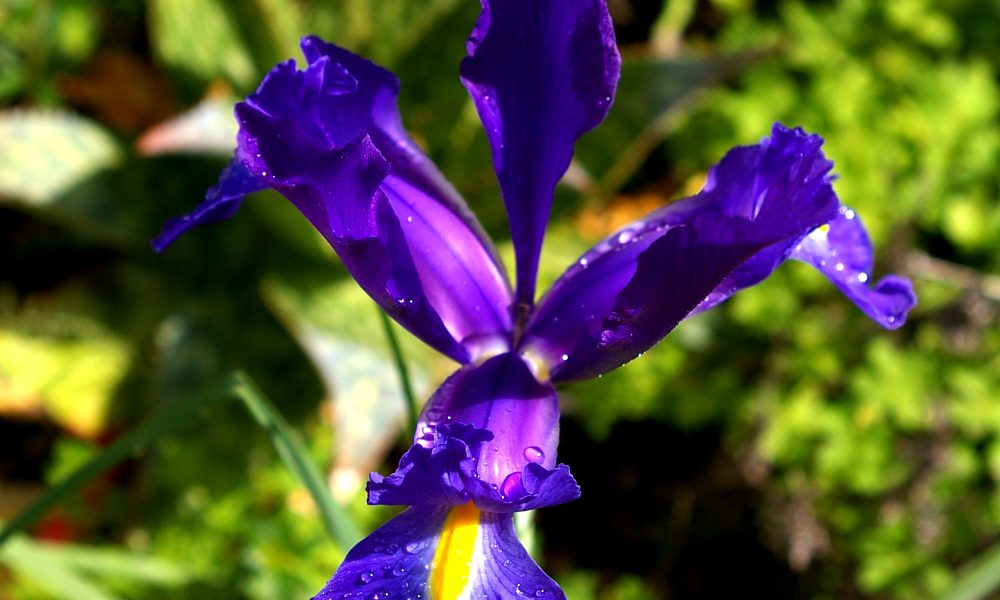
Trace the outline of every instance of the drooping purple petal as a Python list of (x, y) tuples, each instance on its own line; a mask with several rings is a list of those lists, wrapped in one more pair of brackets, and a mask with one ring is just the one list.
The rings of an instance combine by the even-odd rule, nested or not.
[(825, 275), (870, 318), (885, 328), (895, 329), (905, 324), (907, 313), (918, 303), (910, 280), (894, 275), (889, 275), (879, 280), (874, 286), (869, 284), (874, 263), (872, 246), (861, 220), (851, 208), (841, 206), (835, 219), (796, 240), (789, 240), (762, 250), (728, 277), (700, 303), (694, 312), (702, 312), (719, 304), (741, 289), (754, 285), (767, 277), (787, 259), (796, 259), (809, 263)]
[(452, 506), (468, 503), (471, 498), (465, 482), (474, 479), (476, 457), (480, 446), (494, 436), (491, 432), (463, 423), (440, 426), (434, 433), (434, 439), (431, 445), (414, 444), (401, 458), (398, 469), (387, 477), (372, 472), (367, 488), (369, 505)]
[(520, 600), (525, 597), (564, 600), (566, 596), (558, 585), (539, 568), (518, 540), (511, 513), (505, 514), (484, 512), (482, 516), (480, 551), (472, 565), (471, 588), (470, 598), (487, 598), (499, 600)]
[(159, 235), (150, 242), (155, 252), (161, 252), (178, 238), (189, 230), (200, 225), (230, 219), (239, 208), (245, 196), (251, 193), (264, 189), (268, 186), (255, 176), (234, 157), (221, 173), (217, 184), (208, 190), (202, 202), (191, 212), (181, 216), (169, 219), (163, 226)]
[(346, 598), (429, 598), (429, 576), (439, 538), (451, 507), (418, 506), (410, 508), (386, 523), (352, 548), (333, 576), (312, 600), (342, 600)]
[(610, 236), (587, 253), (562, 276), (542, 300), (529, 321), (518, 349), (543, 365), (555, 382), (588, 377), (616, 368), (655, 344), (738, 268), (757, 253), (775, 245), (796, 243), (804, 234), (835, 217), (838, 205), (827, 176), (831, 164), (820, 151), (821, 138), (776, 125), (770, 138), (755, 146), (735, 148), (711, 171), (705, 188), (697, 195), (675, 203)]
[(476, 473), (481, 480), (499, 486), (510, 474), (522, 471), (527, 464), (537, 464), (548, 469), (555, 467), (559, 428), (559, 409), (557, 396), (551, 384), (539, 383), (524, 361), (516, 354), (506, 353), (494, 357), (480, 365), (468, 365), (449, 377), (428, 401), (419, 421), (414, 443), (426, 443), (437, 428), (450, 422), (467, 423), (493, 433), (493, 437), (479, 449)]
[[(388, 477), (372, 472), (367, 488), (369, 504), (424, 506), (458, 506), (472, 501), (481, 510), (502, 513), (524, 511), (567, 502), (580, 497), (579, 487), (565, 465), (558, 465), (552, 470), (527, 460), (521, 471), (508, 472), (500, 484), (492, 483), (481, 478), (476, 471), (476, 466), (489, 442), (494, 439), (492, 432), (463, 423), (453, 422), (435, 427), (433, 444), (429, 446), (424, 438), (410, 448), (400, 461), (398, 469)], [(527, 458), (539, 461), (538, 453), (527, 453)]]
[(806, 236), (791, 252), (791, 257), (811, 264), (829, 279), (868, 316), (885, 328), (896, 329), (904, 324), (908, 313), (917, 303), (916, 295), (909, 279), (893, 275), (885, 276), (871, 287), (869, 283), (874, 264), (872, 246), (861, 221), (851, 209), (842, 207), (837, 218)]
[(554, 0), (542, 2), (513, 2), (482, 0), (482, 12), (468, 43), (469, 56), (461, 64), (461, 77), (477, 108), (493, 150), (494, 163), (509, 216), (517, 263), (516, 300), (524, 305), (533, 302), (539, 255), (556, 183), (568, 167), (576, 139), (602, 121), (611, 105), (620, 70), (620, 62), (610, 18), (604, 0)]
[[(341, 600), (345, 598), (388, 599), (459, 597), (515, 600), (523, 597), (565, 599), (565, 595), (556, 583), (543, 572), (527, 553), (517, 538), (512, 515), (476, 511), (465, 507), (411, 507), (381, 527), (354, 547), (333, 576), (313, 600)], [(449, 535), (454, 525), (474, 527), (473, 535), (456, 540)], [(445, 580), (453, 587), (447, 592), (441, 589)], [(462, 513), (457, 522), (450, 521), (457, 511)], [(454, 569), (445, 575), (439, 569)]]

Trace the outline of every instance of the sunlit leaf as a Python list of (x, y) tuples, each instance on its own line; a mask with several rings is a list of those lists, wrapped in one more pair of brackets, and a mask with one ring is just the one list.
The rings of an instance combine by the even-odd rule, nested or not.
[(65, 112), (49, 110), (13, 110), (0, 112), (0, 202), (15, 200), (38, 206), (51, 204), (72, 187), (99, 172), (116, 164), (121, 159), (121, 153), (113, 137), (98, 125), (80, 116)]
[(11, 329), (0, 329), (0, 414), (45, 414), (76, 435), (93, 439), (102, 434), (110, 423), (113, 392), (130, 365), (131, 347), (124, 341), (108, 334), (65, 338), (24, 334)]
[[(332, 480), (335, 495), (342, 498), (356, 493), (370, 470), (374, 469), (396, 439), (406, 414), (405, 399), (375, 305), (352, 281), (332, 278), (335, 272), (331, 266), (330, 272), (306, 278), (279, 276), (270, 276), (265, 287), (266, 298), (312, 360), (326, 387), (332, 406), (332, 417), (335, 440), (335, 462)], [(407, 334), (403, 333), (403, 352), (408, 361), (418, 399), (427, 397), (429, 378), (426, 352)]]

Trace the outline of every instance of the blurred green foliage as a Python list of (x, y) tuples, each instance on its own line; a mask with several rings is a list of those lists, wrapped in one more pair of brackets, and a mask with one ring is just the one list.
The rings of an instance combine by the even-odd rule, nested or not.
[[(543, 561), (573, 599), (708, 598), (717, 579), (755, 590), (764, 576), (707, 558), (689, 578), (691, 539), (726, 544), (710, 511), (719, 489), (751, 499), (753, 513), (739, 519), (790, 582), (782, 592), (791, 597), (931, 598), (972, 589), (962, 570), (984, 556), (977, 590), (994, 591), (1000, 578), (987, 552), (1000, 537), (1000, 164), (1000, 7), (992, 0), (671, 1), (616, 3), (625, 61), (617, 106), (605, 125), (580, 143), (572, 177), (559, 191), (543, 259), (543, 288), (591, 243), (623, 222), (698, 187), (706, 170), (731, 146), (761, 139), (778, 120), (823, 134), (839, 176), (835, 189), (864, 219), (879, 250), (877, 269), (914, 277), (922, 303), (900, 332), (879, 331), (809, 268), (792, 264), (708, 314), (692, 318), (646, 356), (603, 378), (564, 389), (564, 431), (583, 431), (585, 445), (566, 435), (564, 460), (620, 473), (621, 494), (691, 469), (649, 510), (634, 506), (634, 524), (657, 548), (654, 566), (621, 567), (614, 557), (544, 552), (545, 541), (558, 548), (557, 508), (539, 514)], [(334, 491), (359, 529), (369, 531), (392, 512), (363, 506), (361, 473), (393, 464), (402, 402), (377, 314), (300, 216), (272, 192), (256, 195), (233, 222), (193, 232), (159, 257), (145, 247), (164, 219), (192, 207), (225, 162), (219, 154), (140, 156), (134, 145), (141, 132), (209, 96), (241, 97), (278, 61), (297, 56), (297, 37), (314, 32), (393, 68), (402, 80), (401, 110), (409, 130), (460, 189), (503, 248), (507, 233), (485, 139), (456, 73), (477, 2), (422, 1), (0, 0), (0, 264), (0, 425), (9, 439), (30, 441), (0, 461), (0, 519), (9, 520), (42, 483), (55, 483), (149, 414), (198, 392), (234, 368), (247, 369), (307, 440), (309, 455), (334, 473)], [(73, 542), (62, 547), (20, 537), (0, 551), (0, 582), (14, 598), (245, 598), (306, 597), (317, 590), (348, 549), (328, 540), (311, 497), (277, 457), (266, 433), (235, 403), (209, 407), (67, 501), (32, 533)], [(669, 453), (650, 440), (639, 450), (658, 466), (628, 480), (637, 463), (611, 445), (619, 431), (640, 422), (683, 437), (715, 439), (699, 456)], [(454, 367), (408, 338), (402, 341), (423, 398)], [(581, 477), (586, 511), (602, 490)]]

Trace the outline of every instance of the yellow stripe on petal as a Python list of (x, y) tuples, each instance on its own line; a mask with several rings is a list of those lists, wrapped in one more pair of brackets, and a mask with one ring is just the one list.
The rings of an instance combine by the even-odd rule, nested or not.
[(434, 600), (457, 600), (468, 584), (472, 561), (479, 532), (480, 512), (472, 502), (453, 508), (446, 519), (435, 553), (430, 580), (430, 586)]

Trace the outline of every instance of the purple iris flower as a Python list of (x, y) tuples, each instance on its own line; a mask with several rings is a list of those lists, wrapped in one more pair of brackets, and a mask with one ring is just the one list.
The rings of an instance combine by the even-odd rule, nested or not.
[(872, 284), (872, 247), (858, 217), (835, 197), (820, 137), (779, 125), (758, 145), (734, 148), (711, 171), (703, 191), (659, 210), (609, 236), (576, 261), (536, 303), (535, 285), (540, 252), (555, 186), (568, 167), (576, 140), (603, 120), (613, 99), (621, 65), (605, 0), (482, 1), (483, 11), (470, 37), (460, 76), (475, 103), (488, 137), (515, 248), (516, 278), (512, 287), (494, 247), (460, 197), (406, 133), (396, 107), (398, 82), (389, 71), (315, 37), (303, 38), (304, 71), (290, 61), (275, 66), (252, 96), (235, 106), (240, 128), (236, 156), (201, 204), (191, 214), (169, 221), (153, 244), (159, 251), (192, 226), (232, 216), (247, 193), (270, 187), (287, 197), (328, 241), (360, 285), (389, 315), (419, 338), (462, 365), (430, 398), (420, 417), (413, 444), (391, 476), (371, 475), (368, 503), (410, 507), (355, 546), (317, 598), (565, 598), (561, 590), (528, 556), (515, 535), (513, 513), (571, 501), (581, 493), (567, 466), (555, 462), (560, 418), (555, 383), (594, 377), (625, 364), (658, 342), (682, 320), (763, 279), (790, 257), (814, 265), (876, 322), (887, 328), (900, 327), (916, 300), (909, 280), (890, 275)]

